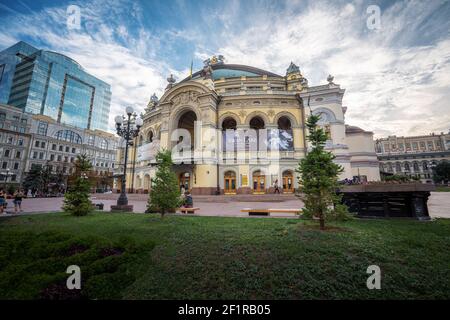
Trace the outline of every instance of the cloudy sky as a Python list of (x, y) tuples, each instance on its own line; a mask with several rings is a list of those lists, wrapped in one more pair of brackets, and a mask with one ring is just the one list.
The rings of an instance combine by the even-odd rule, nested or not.
[[(198, 1), (194, 0), (162, 1), (72, 1), (0, 0), (0, 50), (22, 40), (42, 49), (57, 51), (72, 57), (92, 74), (111, 84), (113, 94), (110, 121), (128, 105), (134, 105), (142, 111), (153, 91), (160, 97), (166, 84), (166, 77), (172, 72), (179, 80), (188, 75), (192, 58), (195, 69), (200, 69), (205, 58), (215, 54), (224, 54), (227, 63), (248, 64), (283, 75), (290, 62), (295, 62), (311, 85), (325, 84), (328, 73), (334, 75), (336, 83), (345, 88), (344, 105), (348, 106), (347, 122), (374, 131), (377, 137), (390, 134), (411, 135), (450, 130), (450, 2), (446, 0), (414, 1), (302, 1), (254, 1), (248, 0)], [(67, 28), (68, 5), (77, 5), (81, 11), (80, 30)], [(369, 5), (377, 5), (380, 9), (380, 19), (374, 30), (373, 25), (373, 12), (368, 12)]]

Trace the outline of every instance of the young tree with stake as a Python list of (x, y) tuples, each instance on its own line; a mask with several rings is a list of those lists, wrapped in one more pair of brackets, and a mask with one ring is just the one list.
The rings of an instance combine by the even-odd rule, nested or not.
[(151, 212), (157, 210), (161, 213), (161, 217), (163, 218), (165, 213), (175, 209), (181, 204), (180, 193), (176, 176), (172, 169), (172, 160), (170, 151), (165, 150), (160, 152), (156, 155), (157, 169), (155, 178), (152, 178), (152, 187), (149, 195), (148, 206), (148, 211)]
[(311, 149), (304, 158), (300, 161), (298, 169), (295, 171), (300, 174), (299, 181), (303, 194), (302, 199), (305, 205), (304, 209), (302, 210), (303, 216), (312, 218), (315, 217), (319, 219), (320, 225), (320, 229), (325, 230), (325, 220), (338, 219), (344, 219), (349, 218), (347, 207), (340, 203), (340, 197), (336, 193), (338, 186), (338, 176), (344, 170), (341, 166), (333, 162), (335, 158), (334, 154), (325, 150), (325, 144), (327, 140), (327, 135), (324, 130), (317, 125), (320, 117), (316, 115), (310, 115), (306, 123), (309, 134), (307, 138), (311, 145)]

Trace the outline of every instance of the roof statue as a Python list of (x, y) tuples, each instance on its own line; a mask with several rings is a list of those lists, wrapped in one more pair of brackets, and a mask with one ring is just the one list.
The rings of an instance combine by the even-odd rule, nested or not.
[(175, 76), (174, 78), (173, 74), (169, 74), (171, 75), (167, 78), (168, 84), (166, 88), (166, 90), (171, 89), (169, 88), (173, 88), (172, 87), (176, 81)]
[(335, 76), (330, 75), (328, 75), (327, 80), (330, 85), (335, 83), (333, 83), (334, 77)]
[(201, 77), (202, 75), (203, 79), (211, 79), (212, 77), (213, 70), (210, 64), (205, 64), (201, 72)]
[(203, 62), (205, 66), (210, 65), (223, 64), (225, 59), (223, 55), (217, 55), (219, 56), (213, 55), (212, 57), (205, 60)]
[(150, 100), (147, 106), (149, 110), (150, 109), (155, 109), (159, 101), (158, 98), (154, 92), (153, 94), (150, 98)]

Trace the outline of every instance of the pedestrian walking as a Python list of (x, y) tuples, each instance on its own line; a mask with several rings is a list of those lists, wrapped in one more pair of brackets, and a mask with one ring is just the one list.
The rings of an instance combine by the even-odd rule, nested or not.
[(24, 196), (23, 190), (19, 189), (15, 191), (14, 196), (14, 201), (13, 199), (15, 209), (15, 213), (17, 213), (19, 209), (19, 212), (23, 212), (22, 211), (21, 204)]
[(274, 193), (276, 193), (280, 194), (280, 192), (278, 184), (278, 180), (275, 180), (274, 185)]

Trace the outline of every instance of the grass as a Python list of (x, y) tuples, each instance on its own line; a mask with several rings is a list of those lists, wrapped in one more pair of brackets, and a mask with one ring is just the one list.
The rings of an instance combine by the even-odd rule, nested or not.
[(438, 186), (435, 191), (438, 192), (450, 192), (450, 187), (444, 186)]
[[(0, 299), (61, 299), (78, 298), (103, 299), (356, 299), (450, 299), (450, 220), (443, 219), (427, 222), (404, 220), (357, 220), (333, 224), (329, 231), (319, 231), (313, 222), (296, 219), (285, 219), (167, 216), (161, 220), (157, 215), (96, 213), (85, 217), (74, 217), (59, 213), (0, 219)], [(66, 267), (72, 264), (80, 265), (82, 274), (82, 291), (65, 290)], [(367, 267), (374, 264), (380, 266), (382, 273), (381, 290), (367, 290)]]

